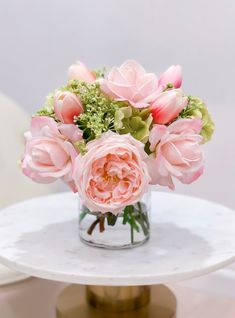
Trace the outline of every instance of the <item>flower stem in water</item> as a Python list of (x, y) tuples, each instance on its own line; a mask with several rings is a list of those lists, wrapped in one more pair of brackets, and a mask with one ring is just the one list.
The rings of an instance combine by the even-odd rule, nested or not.
[(105, 222), (105, 218), (106, 217), (102, 216), (98, 219), (100, 219), (99, 225), (99, 229), (100, 233), (104, 232), (105, 230), (105, 225), (104, 227)]
[(100, 220), (98, 217), (90, 226), (87, 231), (87, 234), (92, 235), (93, 232), (95, 228), (100, 221)]
[(134, 244), (134, 229), (132, 225), (130, 223), (131, 235), (131, 244)]

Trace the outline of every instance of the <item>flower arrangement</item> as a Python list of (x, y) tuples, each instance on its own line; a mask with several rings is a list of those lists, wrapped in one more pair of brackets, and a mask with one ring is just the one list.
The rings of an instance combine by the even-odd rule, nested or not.
[(186, 95), (181, 88), (182, 78), (180, 66), (171, 66), (159, 78), (153, 73), (148, 73), (136, 61), (128, 60), (119, 67), (113, 67), (106, 75), (104, 71), (90, 71), (81, 61), (69, 68), (67, 84), (48, 95), (42, 108), (32, 117), (30, 131), (25, 133), (26, 144), (22, 164), (23, 173), (36, 182), (47, 183), (62, 179), (74, 192), (78, 192), (84, 208), (81, 219), (87, 214), (95, 214), (96, 218), (87, 231), (90, 236), (99, 223), (99, 232), (104, 232), (106, 219), (109, 226), (115, 226), (118, 216), (122, 215), (123, 224), (130, 224), (132, 234), (141, 230), (148, 235), (149, 223), (141, 200), (151, 184), (156, 184), (174, 189), (174, 178), (186, 184), (193, 182), (203, 173), (204, 159), (202, 144), (210, 140), (214, 130), (214, 125), (205, 104), (200, 98)]

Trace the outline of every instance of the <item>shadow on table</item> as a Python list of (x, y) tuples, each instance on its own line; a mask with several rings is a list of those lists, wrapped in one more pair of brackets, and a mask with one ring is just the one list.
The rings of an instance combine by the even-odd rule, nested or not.
[[(22, 264), (32, 269), (31, 275), (35, 274), (35, 277), (40, 272), (43, 277), (57, 280), (60, 275), (64, 277), (69, 276), (80, 276), (101, 277), (105, 276), (120, 277), (127, 277), (134, 276), (138, 285), (138, 277), (161, 277), (162, 282), (168, 282), (167, 278), (170, 275), (179, 275), (179, 280), (181, 274), (200, 270), (211, 255), (211, 248), (203, 237), (197, 235), (187, 228), (181, 228), (170, 222), (166, 223), (153, 224), (151, 228), (151, 239), (144, 245), (137, 248), (125, 250), (107, 250), (88, 246), (81, 242), (78, 236), (78, 223), (76, 218), (68, 222), (57, 223), (47, 226), (40, 230), (23, 234), (18, 241), (11, 246), (7, 246), (6, 249), (14, 249), (14, 258), (18, 264)], [(44, 276), (44, 272), (48, 273), (46, 277)]]

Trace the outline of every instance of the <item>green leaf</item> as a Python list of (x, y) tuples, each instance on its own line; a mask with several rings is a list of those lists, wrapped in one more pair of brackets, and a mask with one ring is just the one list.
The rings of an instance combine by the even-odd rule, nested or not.
[(132, 218), (130, 225), (132, 226), (132, 228), (138, 232), (140, 232), (140, 229), (136, 222), (135, 218)]
[(136, 218), (136, 220), (140, 225), (145, 236), (147, 236), (149, 232), (148, 224), (147, 226), (145, 223), (145, 221), (141, 212), (140, 214), (136, 215), (135, 220)]
[(138, 232), (140, 231), (139, 227), (136, 222), (134, 214), (134, 209), (133, 205), (128, 205), (130, 206), (126, 206), (124, 210), (123, 220), (123, 224), (126, 224), (127, 223), (134, 229)]
[(107, 220), (108, 225), (113, 226), (115, 225), (118, 218), (118, 215), (115, 215), (110, 212), (109, 212), (106, 214)]
[(86, 211), (84, 211), (80, 213), (79, 220), (80, 222), (84, 219), (88, 212)]

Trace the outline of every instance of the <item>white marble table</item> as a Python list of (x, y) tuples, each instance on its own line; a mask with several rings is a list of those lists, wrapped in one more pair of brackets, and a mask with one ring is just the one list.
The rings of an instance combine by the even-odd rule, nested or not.
[(235, 212), (225, 207), (208, 201), (186, 196), (157, 192), (152, 193), (152, 224), (150, 241), (143, 246), (129, 250), (113, 251), (95, 248), (85, 245), (78, 239), (78, 225), (77, 196), (70, 193), (65, 193), (29, 200), (2, 210), (0, 221), (0, 261), (13, 269), (30, 275), (53, 280), (90, 285), (147, 285), (165, 283), (187, 279), (205, 274), (225, 266), (235, 261)]

